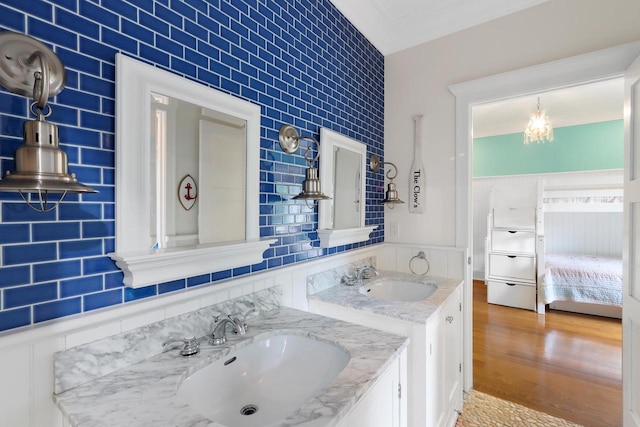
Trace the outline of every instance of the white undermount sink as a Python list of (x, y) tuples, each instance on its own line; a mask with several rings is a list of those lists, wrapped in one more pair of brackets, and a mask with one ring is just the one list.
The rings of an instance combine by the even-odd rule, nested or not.
[(275, 425), (302, 406), (304, 402), (318, 394), (344, 369), (350, 359), (349, 353), (341, 347), (306, 336), (291, 334), (283, 334), (266, 337), (256, 337), (253, 342), (204, 367), (190, 375), (179, 385), (177, 397), (206, 418), (229, 427), (266, 427)]
[(416, 282), (393, 278), (381, 278), (370, 284), (363, 285), (358, 289), (361, 294), (375, 298), (388, 301), (409, 302), (421, 301), (432, 295), (437, 289), (436, 284)]

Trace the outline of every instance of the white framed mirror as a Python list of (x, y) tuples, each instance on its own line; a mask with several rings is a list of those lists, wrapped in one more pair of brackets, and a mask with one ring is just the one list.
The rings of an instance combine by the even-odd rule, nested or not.
[(319, 226), (317, 231), (321, 247), (330, 247), (359, 242), (368, 240), (371, 233), (377, 226), (365, 226), (366, 202), (366, 148), (365, 144), (325, 128), (320, 128), (320, 174), (321, 186), (325, 192), (332, 199), (319, 201)]
[(116, 64), (116, 235), (115, 253), (108, 254), (124, 272), (124, 284), (134, 288), (167, 281), (262, 262), (263, 253), (276, 239), (259, 239), (259, 157), (260, 107), (256, 105), (117, 53)]

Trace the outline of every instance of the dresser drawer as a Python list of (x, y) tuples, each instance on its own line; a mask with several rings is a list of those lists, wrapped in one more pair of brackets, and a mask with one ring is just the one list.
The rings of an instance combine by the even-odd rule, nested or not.
[(531, 310), (535, 311), (536, 305), (536, 289), (535, 285), (516, 283), (493, 281), (488, 281), (487, 301), (492, 304), (502, 305)]
[(493, 226), (498, 228), (525, 229), (535, 230), (535, 208), (494, 208), (493, 213)]
[(489, 277), (501, 277), (501, 278), (535, 282), (536, 275), (535, 264), (535, 260), (534, 256), (518, 255), (489, 254)]
[(491, 230), (491, 250), (494, 251), (520, 253), (535, 253), (535, 233), (531, 231), (501, 230)]

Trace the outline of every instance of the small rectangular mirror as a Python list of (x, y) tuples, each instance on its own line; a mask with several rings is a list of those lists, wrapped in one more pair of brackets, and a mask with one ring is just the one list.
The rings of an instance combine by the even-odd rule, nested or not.
[(319, 227), (318, 232), (321, 247), (328, 247), (360, 242), (368, 240), (370, 233), (377, 227), (373, 226), (365, 227), (366, 202), (365, 198), (366, 178), (366, 146), (362, 143), (325, 128), (320, 128), (320, 171), (321, 187), (332, 200), (323, 200), (319, 202)]

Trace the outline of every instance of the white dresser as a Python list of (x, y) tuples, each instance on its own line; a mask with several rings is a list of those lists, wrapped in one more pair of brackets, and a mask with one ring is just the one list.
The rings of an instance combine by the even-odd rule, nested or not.
[(488, 218), (488, 233), (486, 241), (486, 278), (488, 289), (487, 295), (489, 303), (527, 309), (535, 311), (537, 290), (536, 275), (536, 207), (496, 207), (491, 209)]

